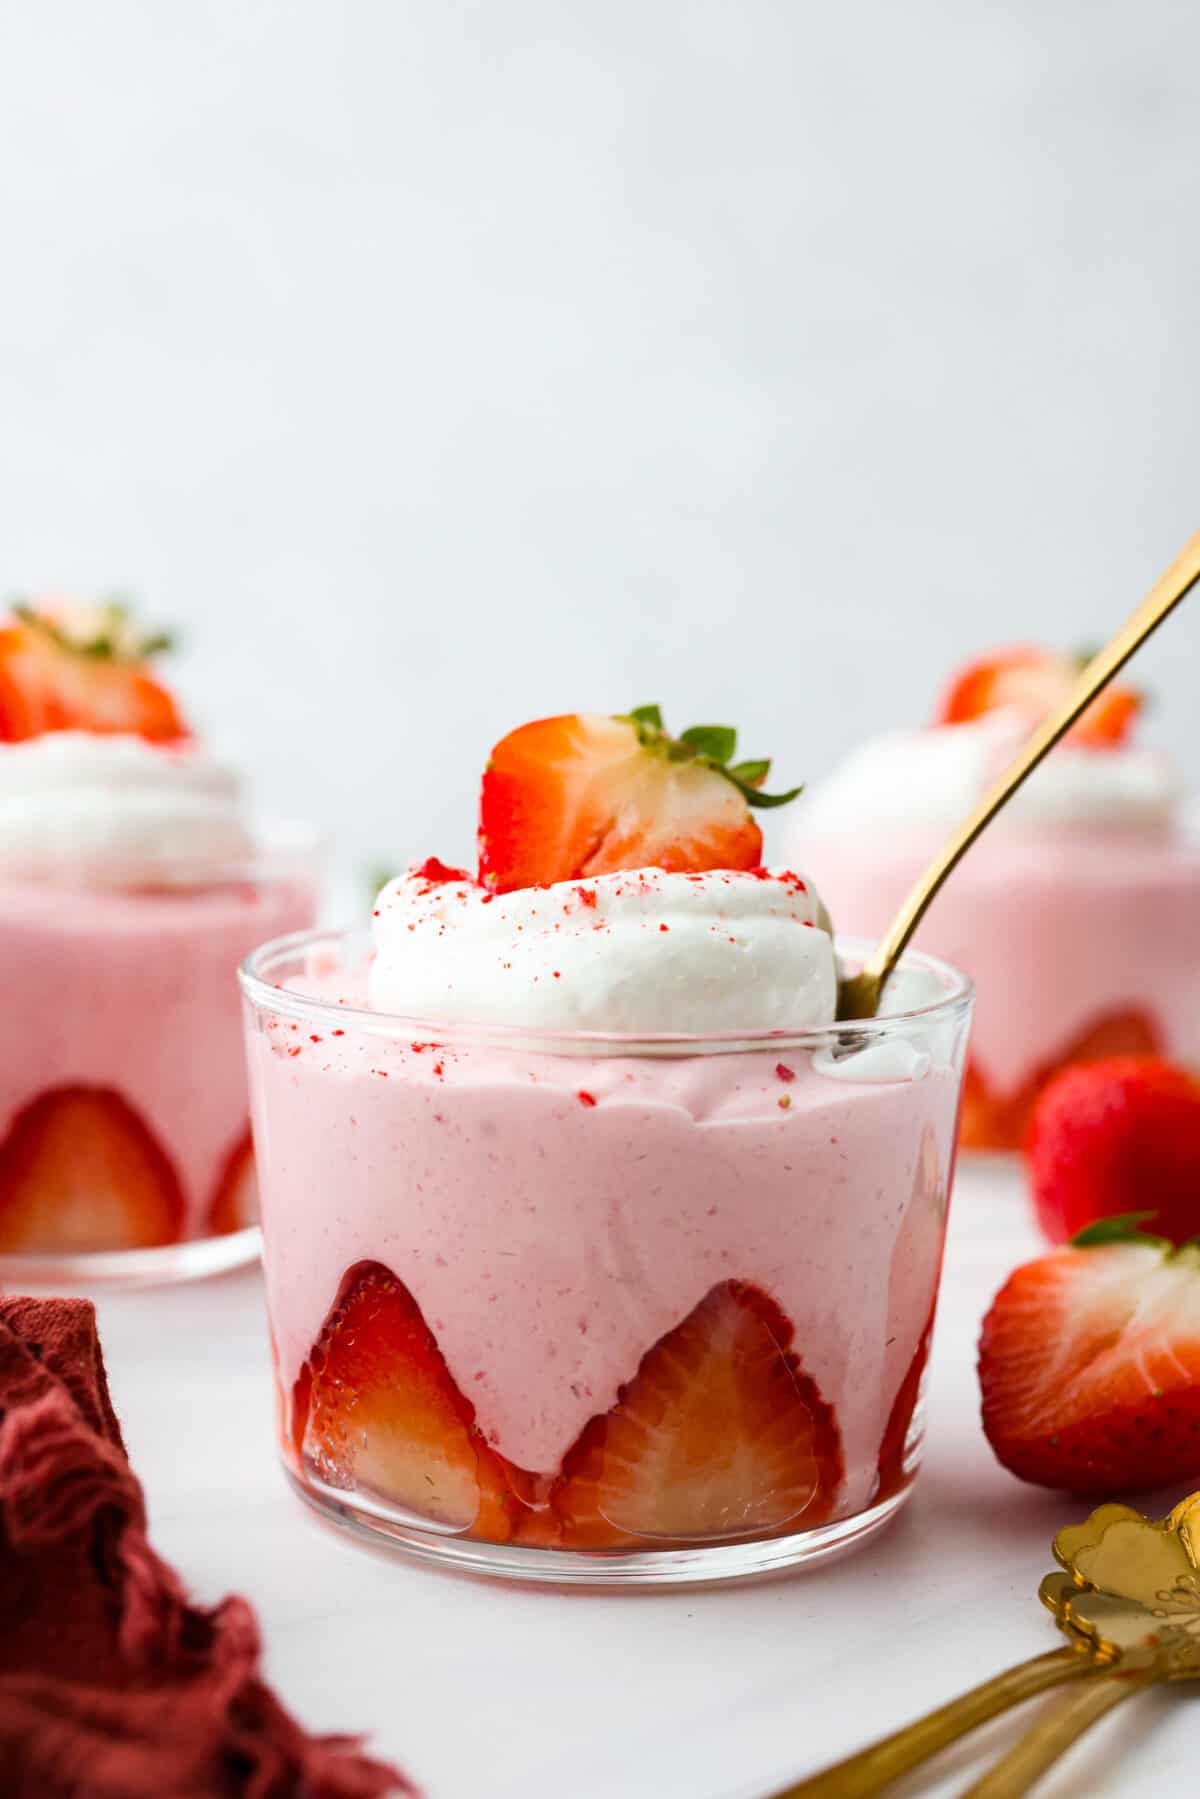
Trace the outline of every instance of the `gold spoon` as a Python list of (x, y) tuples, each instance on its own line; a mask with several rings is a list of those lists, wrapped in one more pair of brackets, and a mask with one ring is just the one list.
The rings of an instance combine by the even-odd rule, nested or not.
[(1200, 536), (1197, 532), (1110, 643), (1087, 663), (1068, 699), (1038, 727), (1014, 762), (943, 848), (909, 893), (882, 943), (859, 973), (843, 977), (839, 983), (837, 1018), (842, 1021), (875, 1017), (886, 981), (939, 889), (990, 821), (1148, 637), (1200, 579)]
[(1023, 1663), (838, 1764), (772, 1795), (770, 1799), (870, 1799), (942, 1749), (1015, 1704), (1068, 1681), (1075, 1684), (1065, 1703), (1042, 1718), (994, 1767), (964, 1793), (961, 1799), (1019, 1799), (1094, 1721), (1154, 1683), (1200, 1679), (1200, 1491), (1179, 1504), (1163, 1522), (1151, 1521), (1125, 1505), (1102, 1505), (1085, 1523), (1059, 1531), (1052, 1549), (1063, 1571), (1045, 1577), (1038, 1593), (1069, 1642), (1066, 1646)]

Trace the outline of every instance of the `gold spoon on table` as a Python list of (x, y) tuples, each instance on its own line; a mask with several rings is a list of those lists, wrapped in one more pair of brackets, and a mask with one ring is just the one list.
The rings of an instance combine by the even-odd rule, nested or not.
[(837, 1018), (842, 1021), (875, 1017), (886, 983), (896, 963), (940, 888), (985, 827), (1121, 668), (1200, 579), (1200, 536), (1197, 532), (1110, 643), (1087, 663), (1067, 700), (1038, 727), (1014, 762), (944, 847), (910, 892), (881, 944), (859, 973), (843, 977), (839, 983)]
[(871, 1799), (944, 1748), (1012, 1706), (1069, 1681), (1074, 1689), (1063, 1705), (1047, 1712), (993, 1767), (963, 1792), (960, 1799), (1019, 1799), (1097, 1719), (1154, 1683), (1200, 1679), (1200, 1495), (1197, 1491), (1158, 1523), (1124, 1505), (1104, 1504), (1082, 1524), (1059, 1531), (1052, 1550), (1063, 1571), (1045, 1576), (1038, 1595), (1067, 1639), (1066, 1645), (1013, 1668), (902, 1730), (830, 1768), (773, 1794), (770, 1799)]

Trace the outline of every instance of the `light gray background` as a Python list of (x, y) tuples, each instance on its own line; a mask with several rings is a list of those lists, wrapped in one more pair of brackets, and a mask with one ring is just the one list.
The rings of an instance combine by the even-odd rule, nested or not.
[[(1073, 645), (1115, 624), (1199, 520), (1200, 16), (1188, 0), (906, 0), (837, 5), (765, 0), (208, 0), (11, 0), (0, 16), (0, 579), (11, 588), (127, 586), (187, 633), (180, 678), (202, 722), (240, 746), (265, 804), (314, 813), (348, 862), (467, 851), (482, 755), (506, 726), (542, 712), (661, 700), (675, 720), (742, 723), (746, 753), (777, 752), (780, 777), (813, 776), (874, 723), (924, 716), (946, 665), (978, 645), (1035, 634)], [(1200, 601), (1148, 652), (1139, 672), (1160, 697), (1153, 728), (1200, 775), (1194, 721)]]

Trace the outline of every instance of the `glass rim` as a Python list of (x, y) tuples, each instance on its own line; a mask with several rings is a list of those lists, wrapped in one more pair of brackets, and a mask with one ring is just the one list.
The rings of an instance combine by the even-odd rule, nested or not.
[[(362, 927), (319, 927), (285, 934), (256, 946), (236, 971), (243, 996), (256, 1009), (345, 1030), (349, 1027), (372, 1034), (425, 1041), (475, 1040), (552, 1053), (557, 1046), (636, 1053), (640, 1049), (683, 1052), (691, 1045), (742, 1051), (783, 1046), (819, 1049), (836, 1045), (859, 1044), (892, 1031), (934, 1026), (968, 1013), (976, 989), (972, 978), (950, 963), (923, 951), (907, 950), (898, 962), (899, 971), (928, 973), (939, 979), (945, 990), (929, 1003), (864, 1019), (790, 1029), (688, 1033), (564, 1030), (535, 1025), (511, 1025), (490, 1021), (446, 1021), (352, 1006), (300, 993), (269, 980), (264, 971), (269, 962), (322, 947), (369, 946), (369, 931)], [(840, 969), (844, 956), (853, 970), (877, 948), (875, 940), (834, 936), (834, 948)]]

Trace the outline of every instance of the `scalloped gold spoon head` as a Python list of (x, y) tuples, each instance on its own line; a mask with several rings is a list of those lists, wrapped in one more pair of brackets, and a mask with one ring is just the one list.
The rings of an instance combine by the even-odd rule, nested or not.
[(1052, 1547), (1062, 1570), (1045, 1576), (1038, 1593), (1067, 1639), (1067, 1645), (1009, 1670), (924, 1718), (842, 1762), (771, 1796), (775, 1799), (869, 1799), (975, 1727), (1025, 1699), (1069, 1681), (1080, 1683), (1070, 1699), (1045, 1717), (964, 1794), (961, 1799), (1018, 1799), (1099, 1717), (1152, 1684), (1200, 1678), (1200, 1495), (1198, 1491), (1177, 1505), (1163, 1522), (1152, 1521), (1126, 1505), (1102, 1505), (1082, 1524), (1060, 1530)]

